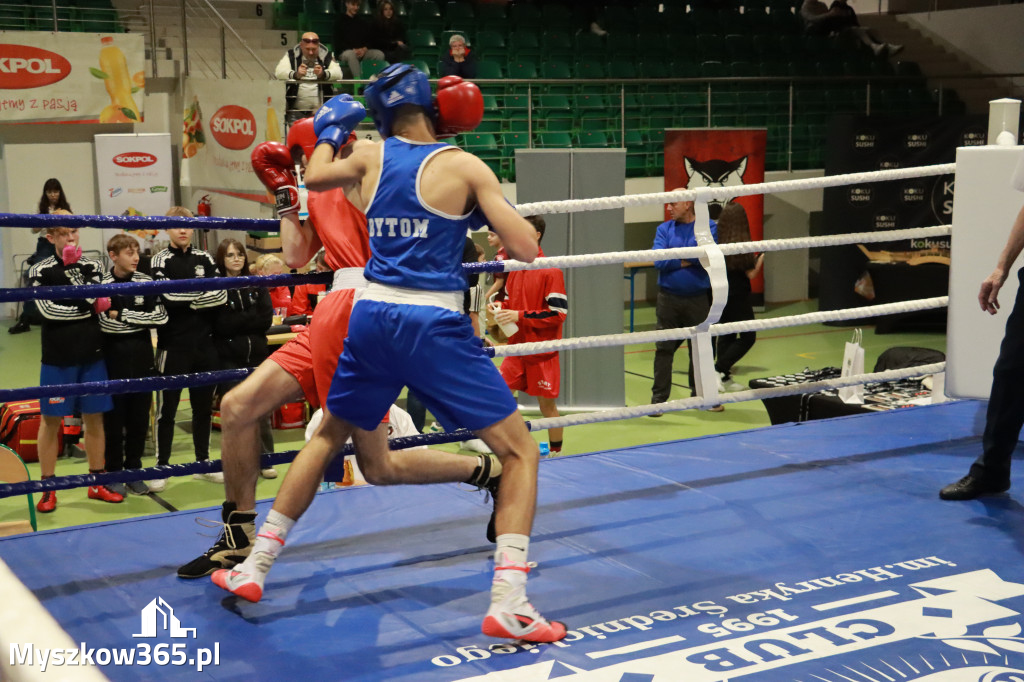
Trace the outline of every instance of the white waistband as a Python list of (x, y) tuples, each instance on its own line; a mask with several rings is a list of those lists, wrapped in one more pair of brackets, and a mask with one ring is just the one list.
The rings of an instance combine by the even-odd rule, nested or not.
[(342, 289), (355, 289), (359, 290), (368, 286), (363, 274), (364, 268), (360, 267), (349, 267), (335, 270), (331, 287), (331, 291)]
[(423, 290), (398, 287), (371, 282), (361, 294), (358, 300), (372, 300), (389, 303), (438, 307), (458, 313), (463, 313), (463, 291), (447, 292)]

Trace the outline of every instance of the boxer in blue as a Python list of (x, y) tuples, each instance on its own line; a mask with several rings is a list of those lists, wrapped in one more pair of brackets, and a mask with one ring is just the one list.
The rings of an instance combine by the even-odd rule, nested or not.
[(396, 64), (382, 71), (365, 89), (366, 103), (385, 142), (356, 141), (349, 156), (340, 159), (336, 153), (365, 114), (362, 106), (343, 95), (328, 101), (316, 116), (317, 144), (305, 178), (308, 189), (319, 191), (343, 187), (357, 192), (366, 210), (372, 255), (364, 271), (369, 284), (353, 308), (348, 335), (331, 387), (321, 427), (294, 460), (249, 558), (233, 570), (219, 570), (211, 577), (216, 584), (254, 603), (262, 597), (264, 580), (294, 524), (310, 504), (327, 465), (351, 435), (361, 460), (387, 456), (386, 434), (376, 426), (404, 385), (415, 391), (447, 430), (463, 427), (473, 430), (502, 460), (502, 475), (495, 511), (496, 547), (490, 606), (481, 626), (484, 635), (538, 642), (556, 642), (567, 634), (563, 623), (545, 620), (526, 599), (528, 543), (535, 511), (539, 451), (497, 369), (485, 355), (461, 304), (467, 283), (460, 263), (466, 230), (487, 225), (500, 235), (510, 257), (530, 263), (538, 254), (535, 231), (504, 199), (497, 178), (481, 160), (437, 139), (474, 129), (483, 116), (480, 89), (456, 76), (440, 79), (436, 99), (425, 74), (408, 65)]

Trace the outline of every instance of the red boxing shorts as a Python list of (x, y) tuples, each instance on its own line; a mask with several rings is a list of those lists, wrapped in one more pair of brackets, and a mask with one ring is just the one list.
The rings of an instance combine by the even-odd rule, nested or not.
[(529, 357), (509, 356), (504, 358), (500, 367), (501, 375), (510, 389), (514, 391), (522, 391), (531, 396), (549, 398), (557, 398), (560, 390), (560, 367), (559, 358), (556, 353), (555, 356), (540, 360), (535, 360)]
[(317, 306), (309, 327), (269, 357), (298, 381), (307, 400), (314, 409), (324, 405), (348, 329), (349, 318), (354, 300), (355, 289), (339, 289), (328, 294)]

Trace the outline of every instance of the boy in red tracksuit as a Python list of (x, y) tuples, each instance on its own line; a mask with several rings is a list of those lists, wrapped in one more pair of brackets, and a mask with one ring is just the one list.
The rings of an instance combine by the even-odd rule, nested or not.
[[(505, 285), (507, 296), (493, 316), (499, 324), (516, 323), (520, 329), (508, 339), (509, 345), (523, 343), (561, 339), (563, 327), (567, 312), (567, 296), (562, 272), (555, 268), (533, 270), (517, 270), (509, 273)], [(558, 417), (559, 413), (556, 404), (560, 386), (560, 367), (558, 351), (526, 356), (505, 357), (499, 370), (511, 390), (519, 390), (537, 398), (543, 417)], [(562, 450), (563, 428), (551, 428), (549, 432), (550, 449), (553, 454)], [(525, 218), (535, 227), (538, 244), (542, 241), (546, 223), (539, 215)], [(545, 256), (541, 249), (537, 257)]]

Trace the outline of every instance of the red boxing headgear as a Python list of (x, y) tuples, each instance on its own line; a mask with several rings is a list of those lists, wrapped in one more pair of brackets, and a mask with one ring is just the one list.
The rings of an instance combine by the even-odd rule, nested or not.
[(295, 151), (296, 146), (300, 147), (302, 152), (306, 157), (307, 162), (312, 156), (317, 141), (317, 137), (314, 132), (313, 119), (311, 116), (297, 121), (290, 126), (287, 136), (287, 147), (292, 153), (294, 161), (298, 162), (299, 160)]

